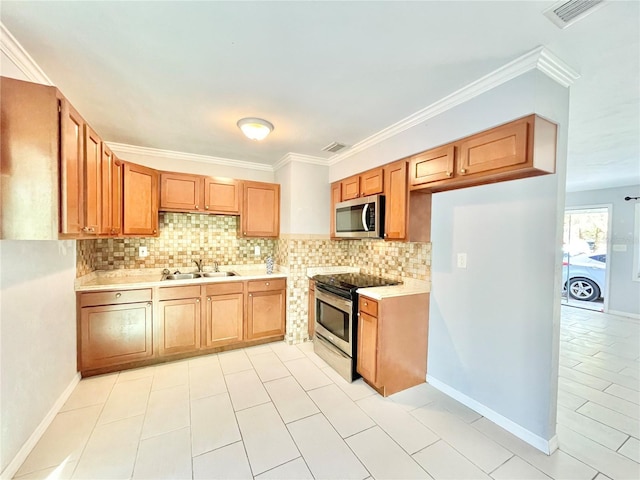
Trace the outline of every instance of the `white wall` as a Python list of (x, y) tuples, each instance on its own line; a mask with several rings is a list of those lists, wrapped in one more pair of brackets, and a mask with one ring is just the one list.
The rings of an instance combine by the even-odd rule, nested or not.
[(12, 241), (2, 240), (0, 244), (0, 420), (2, 427), (0, 442), (0, 470), (4, 470), (52, 408), (60, 396), (76, 378), (76, 311), (74, 287), (76, 254), (75, 241)]
[(132, 153), (124, 153), (115, 148), (113, 150), (120, 159), (160, 170), (211, 176), (223, 177), (257, 181), (274, 182), (274, 175), (272, 170), (261, 170), (229, 165), (221, 165), (177, 158), (168, 158), (144, 154)]
[[(547, 450), (555, 434), (559, 332), (561, 232), (566, 160), (566, 142), (569, 92), (538, 71), (533, 70), (372, 148), (331, 167), (331, 181), (468, 135), (531, 113), (537, 113), (559, 123), (557, 174), (459, 190), (433, 195), (430, 324), (428, 366), (428, 377), (440, 387), (540, 449)], [(468, 269), (458, 269), (455, 262), (457, 252), (468, 254)]]
[(640, 282), (632, 280), (632, 273), (634, 242), (634, 225), (635, 205), (638, 201), (624, 201), (625, 196), (640, 196), (640, 185), (633, 186), (574, 192), (568, 192), (566, 196), (566, 207), (575, 207), (608, 204), (612, 204), (611, 221), (612, 230), (609, 234), (609, 242), (613, 245), (623, 246), (627, 251), (612, 250), (606, 266), (610, 269), (609, 302), (609, 311), (624, 314), (629, 314), (636, 317), (640, 316)]
[(329, 235), (329, 228), (330, 192), (328, 180), (329, 170), (327, 166), (295, 161), (291, 161), (275, 172), (275, 181), (281, 184), (281, 233), (299, 235)]

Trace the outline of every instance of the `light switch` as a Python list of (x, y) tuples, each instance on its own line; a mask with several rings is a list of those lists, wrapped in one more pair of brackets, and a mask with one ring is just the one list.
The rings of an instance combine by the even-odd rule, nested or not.
[(467, 254), (465, 253), (458, 253), (457, 256), (457, 267), (460, 268), (467, 268)]
[(146, 246), (140, 246), (139, 249), (139, 255), (137, 255), (141, 258), (147, 257), (149, 255), (148, 250)]
[(261, 252), (260, 246), (258, 245), (257, 244), (254, 248), (254, 252), (255, 256), (259, 256)]
[(627, 250), (627, 245), (625, 244), (613, 244), (612, 246), (612, 250), (615, 252), (626, 252)]

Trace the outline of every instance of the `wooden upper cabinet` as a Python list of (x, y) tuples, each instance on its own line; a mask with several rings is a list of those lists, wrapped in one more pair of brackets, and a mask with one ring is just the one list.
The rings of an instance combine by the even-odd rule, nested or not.
[(209, 213), (232, 214), (240, 214), (240, 181), (233, 179), (204, 177), (204, 200), (205, 210)]
[(357, 198), (360, 196), (360, 175), (354, 176), (341, 181), (341, 200), (339, 201), (344, 201)]
[(75, 236), (81, 235), (85, 220), (84, 215), (84, 197), (83, 193), (84, 177), (84, 160), (85, 150), (84, 146), (85, 140), (84, 129), (85, 121), (64, 97), (61, 102), (60, 122), (61, 142), (60, 183), (60, 233), (64, 235)]
[(336, 204), (342, 201), (342, 182), (336, 182), (331, 185), (331, 197), (330, 220), (330, 237), (335, 239), (335, 228), (336, 230), (335, 221), (335, 208)]
[(430, 184), (430, 183), (451, 178), (454, 174), (455, 168), (454, 160), (455, 156), (455, 148), (452, 144), (447, 146), (436, 148), (413, 156), (409, 158), (410, 172), (410, 185), (413, 186)]
[(112, 211), (113, 207), (113, 201), (112, 197), (113, 187), (113, 170), (114, 156), (110, 149), (103, 143), (102, 148), (101, 173), (101, 188), (103, 200), (101, 206), (101, 217), (102, 219), (100, 233), (104, 235), (111, 235), (113, 229), (112, 225), (113, 217)]
[(123, 234), (139, 236), (157, 236), (158, 232), (158, 172), (153, 169), (130, 163), (125, 163), (123, 173)]
[(384, 189), (384, 177), (383, 168), (381, 167), (365, 172), (360, 175), (360, 196), (367, 196), (371, 195), (382, 194)]
[(243, 199), (241, 217), (241, 228), (240, 233), (242, 237), (278, 237), (279, 233), (280, 209), (280, 185), (260, 182), (245, 181), (243, 184)]
[(407, 236), (407, 162), (406, 160), (400, 160), (384, 167), (385, 203), (385, 229), (384, 238), (388, 240), (404, 240)]
[(113, 154), (111, 168), (112, 173), (111, 180), (112, 185), (111, 194), (111, 229), (109, 233), (112, 235), (119, 235), (122, 233), (123, 185), (123, 163)]
[(204, 209), (202, 197), (203, 180), (201, 176), (176, 173), (164, 172), (160, 174), (160, 210), (189, 211), (199, 211)]
[(102, 141), (95, 131), (93, 131), (87, 123), (84, 126), (85, 147), (84, 164), (84, 212), (85, 224), (82, 232), (92, 235), (100, 234), (101, 228), (102, 198), (101, 192), (102, 190), (101, 176), (102, 172)]

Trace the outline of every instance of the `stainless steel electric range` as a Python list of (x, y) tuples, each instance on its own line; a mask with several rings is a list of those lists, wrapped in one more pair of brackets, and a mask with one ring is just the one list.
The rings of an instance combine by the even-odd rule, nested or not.
[(370, 275), (358, 273), (340, 273), (338, 274), (317, 275), (313, 277), (315, 284), (315, 302), (316, 316), (314, 343), (314, 351), (343, 377), (350, 382), (359, 377), (356, 371), (357, 360), (358, 300), (357, 288), (396, 285), (400, 282)]

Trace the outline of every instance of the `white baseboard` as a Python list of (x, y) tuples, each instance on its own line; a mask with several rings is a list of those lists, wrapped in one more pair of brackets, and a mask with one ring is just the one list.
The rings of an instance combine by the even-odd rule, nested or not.
[(73, 378), (69, 384), (53, 405), (49, 411), (32, 434), (24, 444), (10, 463), (0, 475), (0, 480), (8, 480), (12, 479), (29, 454), (38, 442), (53, 420), (65, 403), (78, 384), (81, 378), (79, 371)]
[(640, 314), (625, 312), (613, 310), (608, 310), (606, 313), (613, 315), (627, 317), (635, 319), (640, 319)]
[(533, 433), (512, 421), (473, 399), (453, 388), (439, 380), (427, 375), (427, 383), (475, 411), (537, 449), (548, 455), (554, 452), (558, 447), (558, 442), (556, 434), (551, 439), (546, 440)]

